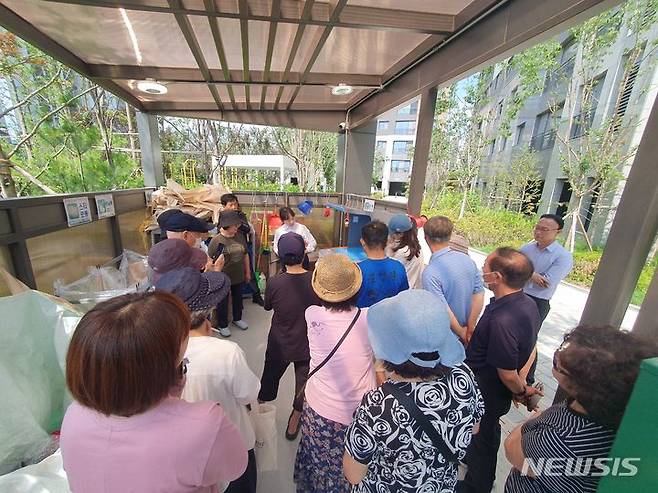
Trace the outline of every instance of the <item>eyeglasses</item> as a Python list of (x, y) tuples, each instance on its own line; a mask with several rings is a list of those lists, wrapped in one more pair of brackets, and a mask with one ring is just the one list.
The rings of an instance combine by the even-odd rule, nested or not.
[(556, 350), (553, 356), (553, 368), (556, 372), (565, 376), (570, 376), (570, 374), (565, 370), (559, 367), (558, 364), (557, 360), (557, 356), (561, 349), (557, 349), (559, 350)]
[(178, 370), (180, 377), (182, 377), (186, 374), (188, 369), (189, 359), (185, 357), (181, 362), (178, 368)]
[(542, 227), (538, 225), (535, 225), (534, 228), (535, 231), (538, 231), (543, 233), (546, 232), (553, 231), (557, 231), (560, 229), (556, 228), (550, 228)]

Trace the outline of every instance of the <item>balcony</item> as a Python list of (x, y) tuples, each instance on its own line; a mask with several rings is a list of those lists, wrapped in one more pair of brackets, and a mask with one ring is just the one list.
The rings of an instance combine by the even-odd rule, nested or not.
[(530, 144), (530, 148), (534, 150), (539, 151), (550, 149), (554, 148), (557, 133), (555, 129), (552, 129), (545, 132), (535, 135), (531, 139)]

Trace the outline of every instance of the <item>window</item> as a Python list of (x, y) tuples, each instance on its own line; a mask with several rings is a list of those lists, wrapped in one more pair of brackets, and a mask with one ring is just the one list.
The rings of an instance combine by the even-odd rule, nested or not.
[(413, 115), (417, 114), (418, 108), (418, 101), (414, 101), (409, 104), (399, 109), (398, 114), (403, 115)]
[(383, 154), (385, 154), (386, 150), (386, 141), (382, 141), (380, 140), (376, 142), (376, 150)]
[(502, 115), (503, 111), (504, 103), (503, 105), (503, 100), (502, 100), (498, 102), (496, 116), (499, 117)]
[[(613, 127), (615, 131), (619, 130), (627, 110), (639, 71), (642, 58), (638, 57), (633, 66), (629, 69), (627, 69), (623, 79), (620, 83), (624, 85), (619, 90), (620, 92), (617, 98), (615, 105), (614, 117), (615, 121)], [(623, 67), (627, 67), (630, 62), (630, 54), (627, 53), (624, 57)], [(644, 45), (640, 49), (644, 50)]]
[(412, 141), (393, 141), (393, 155), (402, 155), (408, 157), (411, 150), (412, 145)]
[(518, 146), (521, 142), (522, 141), (526, 123), (524, 122), (516, 126), (516, 130), (514, 142), (513, 146)]
[(377, 129), (378, 131), (387, 130), (389, 125), (389, 121), (387, 120), (379, 120)]
[(500, 148), (499, 151), (503, 152), (506, 148), (508, 140), (508, 136), (507, 135), (503, 135), (501, 138)]
[(588, 97), (589, 101), (582, 101), (584, 88), (582, 85), (579, 90), (580, 106), (581, 104), (580, 114), (573, 117), (571, 131), (571, 139), (579, 138), (591, 128), (601, 95), (602, 90), (605, 79), (606, 73), (591, 81), (590, 93)]
[(391, 160), (391, 173), (409, 173), (411, 165), (409, 160)]
[(555, 145), (556, 130), (559, 126), (559, 122), (564, 102), (558, 106), (554, 114), (550, 109), (538, 115), (537, 116), (530, 146), (536, 150), (542, 150), (551, 148)]
[(488, 154), (489, 157), (493, 156), (495, 150), (496, 144), (496, 138), (494, 138), (490, 143), (489, 145)]
[(395, 126), (395, 133), (403, 135), (414, 134), (416, 127), (416, 121), (396, 121)]

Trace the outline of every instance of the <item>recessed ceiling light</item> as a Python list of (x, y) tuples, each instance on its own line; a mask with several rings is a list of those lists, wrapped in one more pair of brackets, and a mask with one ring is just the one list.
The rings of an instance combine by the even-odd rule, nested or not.
[(353, 87), (343, 83), (341, 83), (336, 86), (333, 86), (331, 91), (332, 95), (339, 96), (343, 96), (351, 94), (353, 91)]
[(168, 90), (166, 86), (153, 80), (145, 80), (137, 82), (137, 89), (145, 93), (153, 95), (159, 95), (166, 94)]

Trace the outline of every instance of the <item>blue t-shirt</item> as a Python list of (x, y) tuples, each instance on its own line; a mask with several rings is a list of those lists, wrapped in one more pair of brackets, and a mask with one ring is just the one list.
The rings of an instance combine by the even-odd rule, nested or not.
[(383, 259), (366, 259), (358, 263), (361, 270), (363, 279), (356, 307), (363, 308), (369, 307), (382, 300), (396, 295), (400, 292), (409, 288), (406, 272), (402, 263), (396, 260), (389, 258)]

